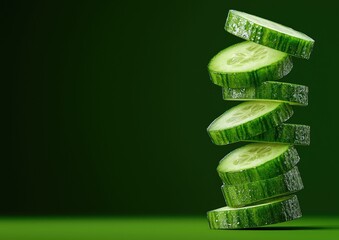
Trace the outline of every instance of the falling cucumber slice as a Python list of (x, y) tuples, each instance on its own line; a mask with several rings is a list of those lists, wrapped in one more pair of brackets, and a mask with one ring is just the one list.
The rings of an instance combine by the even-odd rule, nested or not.
[(252, 143), (236, 149), (225, 156), (218, 164), (217, 171), (221, 179), (225, 184), (234, 185), (263, 180), (275, 177), (284, 173), (292, 169), (298, 162), (300, 158), (296, 150), (292, 145), (284, 144), (253, 143)]
[(250, 142), (255, 142), (276, 143), (283, 143), (297, 145), (310, 145), (310, 126), (306, 125), (292, 124), (288, 124), (284, 123), (263, 133), (243, 141)]
[(291, 105), (306, 106), (308, 105), (308, 87), (303, 85), (270, 81), (267, 81), (256, 87), (242, 88), (223, 88), (223, 100), (244, 101), (278, 101), (287, 103)]
[(228, 110), (212, 122), (207, 129), (209, 135), (213, 143), (217, 145), (223, 145), (248, 139), (255, 136), (263, 133), (279, 125), (291, 117), (293, 113), (291, 106), (285, 103), (264, 101), (250, 101), (248, 102), (244, 102)]
[(288, 74), (291, 70), (293, 66), (291, 58), (288, 54), (279, 51), (248, 41), (233, 45), (223, 50), (213, 57), (208, 66), (210, 77), (213, 83), (220, 86), (234, 88), (240, 88), (257, 86), (264, 81), (277, 80)]
[(314, 40), (306, 35), (293, 29), (271, 21), (246, 13), (234, 10), (230, 10), (225, 25), (225, 30), (234, 35), (244, 39), (284, 52), (297, 57), (309, 59), (311, 53), (314, 45)]
[(295, 219), (300, 218), (302, 215), (298, 200), (295, 194), (291, 196), (283, 197), (267, 203), (239, 208), (232, 208), (227, 206), (207, 212), (207, 216), (210, 228), (213, 229), (232, 229), (251, 228), (277, 223), (288, 221)]
[(285, 195), (289, 195), (303, 189), (303, 183), (299, 172), (297, 167), (294, 167), (293, 169), (283, 174), (276, 177), (264, 180), (247, 183), (243, 184), (231, 185), (224, 184), (221, 188), (228, 207), (241, 207), (243, 206), (257, 204), (268, 199), (274, 198)]

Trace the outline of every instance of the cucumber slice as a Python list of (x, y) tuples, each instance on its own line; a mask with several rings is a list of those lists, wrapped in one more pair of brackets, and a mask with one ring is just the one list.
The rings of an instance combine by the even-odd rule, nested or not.
[(230, 185), (224, 184), (221, 188), (226, 202), (229, 207), (240, 207), (257, 203), (259, 203), (265, 200), (285, 195), (289, 195), (303, 189), (303, 183), (299, 172), (297, 167), (294, 167), (293, 169), (283, 174), (276, 177), (264, 180), (247, 183), (246, 184)]
[(222, 181), (226, 184), (234, 185), (263, 180), (275, 177), (284, 173), (292, 169), (298, 162), (300, 158), (296, 150), (292, 145), (284, 144), (256, 143), (252, 143), (236, 149), (225, 156), (218, 164), (217, 171)]
[(299, 203), (295, 194), (291, 196), (283, 197), (275, 200), (275, 201), (265, 203), (257, 205), (239, 208), (224, 207), (207, 212), (207, 216), (209, 223), (210, 229), (232, 229), (251, 228), (271, 224), (288, 221), (295, 219), (300, 218), (302, 215)]
[(308, 88), (307, 86), (288, 83), (277, 82), (269, 81), (265, 81), (259, 87), (241, 88), (223, 88), (223, 99), (226, 100), (247, 101), (249, 100), (253, 101), (257, 100), (262, 101), (276, 101), (285, 102), (292, 105), (307, 106), (308, 104)]
[(254, 102), (244, 102), (228, 110), (212, 122), (207, 129), (209, 135), (213, 143), (217, 145), (223, 145), (247, 139), (253, 137), (279, 125), (291, 117), (293, 113), (292, 107), (285, 103), (262, 101), (256, 101)]
[(234, 35), (244, 39), (252, 41), (257, 43), (289, 54), (301, 58), (309, 59), (311, 53), (314, 45), (314, 40), (306, 35), (293, 29), (271, 21), (259, 17), (235, 10), (230, 10), (225, 25), (225, 30)]
[(256, 142), (277, 143), (284, 143), (296, 145), (310, 145), (310, 126), (305, 125), (293, 124), (288, 124), (284, 123), (274, 128), (270, 129), (267, 131), (259, 135), (250, 138), (243, 141), (250, 142)]
[(276, 80), (281, 78), (289, 73), (293, 66), (291, 58), (288, 54), (248, 41), (233, 45), (221, 51), (214, 57), (212, 59), (208, 65), (209, 74), (211, 79), (214, 84), (225, 87), (238, 88), (258, 86), (261, 82), (272, 80)]

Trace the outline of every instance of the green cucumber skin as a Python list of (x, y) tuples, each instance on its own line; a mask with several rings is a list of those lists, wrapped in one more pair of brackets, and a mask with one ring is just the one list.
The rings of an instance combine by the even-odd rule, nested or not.
[[(248, 139), (255, 136), (263, 133), (279, 125), (289, 119), (293, 114), (293, 110), (291, 106), (285, 103), (283, 103), (276, 109), (248, 122), (228, 129), (218, 130), (210, 130), (208, 126), (207, 131), (210, 137), (212, 142), (217, 145), (225, 145), (236, 142)], [(210, 126), (214, 123), (212, 122)]]
[(263, 27), (235, 14), (234, 11), (230, 10), (225, 24), (225, 30), (230, 33), (243, 39), (252, 41), (259, 44), (281, 51), (300, 58), (309, 59), (314, 45), (314, 41), (308, 41), (304, 40), (270, 29)]
[(280, 79), (286, 75), (292, 70), (293, 66), (292, 59), (290, 56), (286, 55), (287, 56), (283, 59), (267, 66), (258, 69), (254, 71), (246, 72), (238, 72), (230, 73), (216, 72), (208, 68), (211, 81), (215, 84), (227, 88), (241, 88), (259, 86), (262, 82), (276, 80)]
[(217, 167), (217, 172), (223, 183), (231, 185), (235, 185), (258, 181), (272, 178), (285, 173), (292, 169), (298, 163), (300, 159), (299, 155), (297, 151), (293, 146), (289, 146), (288, 150), (283, 153), (275, 158), (268, 161), (263, 164), (253, 168), (250, 168), (239, 171), (229, 172), (222, 172)]
[(302, 145), (306, 146), (310, 145), (310, 126), (305, 125), (293, 124), (288, 124), (284, 123), (274, 128), (273, 128), (259, 135), (250, 138), (243, 141), (250, 142), (256, 142), (277, 143), (283, 143), (297, 145)]
[(223, 100), (247, 100), (252, 101), (256, 99), (261, 100), (272, 100), (284, 102), (288, 103), (292, 105), (307, 106), (308, 104), (308, 88), (307, 86), (288, 83), (276, 82), (267, 81), (263, 83), (257, 87), (245, 88), (223, 88)]
[(210, 229), (218, 230), (227, 229), (233, 229), (252, 228), (266, 225), (288, 221), (296, 219), (301, 217), (302, 215), (299, 203), (297, 198), (294, 194), (293, 196), (283, 201), (277, 202), (273, 202), (270, 204), (252, 208), (240, 209), (228, 211), (211, 211), (207, 212), (207, 216), (209, 223)]
[(244, 184), (232, 185), (227, 185), (225, 184), (221, 187), (227, 206), (232, 207), (240, 207), (259, 203), (268, 199), (275, 198), (280, 196), (289, 195), (298, 191), (302, 190), (304, 186), (299, 172), (297, 167), (294, 168), (284, 174), (280, 175), (276, 177), (264, 180), (252, 182)]

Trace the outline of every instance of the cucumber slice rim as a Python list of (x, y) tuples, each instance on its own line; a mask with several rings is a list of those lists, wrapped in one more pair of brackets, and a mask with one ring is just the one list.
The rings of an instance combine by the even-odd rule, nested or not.
[(257, 43), (289, 54), (296, 57), (307, 59), (309, 59), (313, 49), (315, 41), (305, 34), (284, 25), (250, 14), (235, 10), (230, 10), (228, 13), (227, 19), (224, 27), (226, 31), (243, 39), (252, 41)]
[(294, 166), (291, 170), (277, 176), (271, 178), (245, 183), (240, 183), (232, 185), (223, 183), (221, 187), (222, 192), (227, 206), (235, 208), (246, 206), (255, 205), (273, 200), (282, 196), (287, 196), (295, 193), (301, 191), (304, 187), (300, 173), (298, 167)]
[(271, 202), (246, 207), (238, 208), (234, 208), (224, 207), (213, 210), (207, 212), (207, 216), (210, 228), (211, 229), (219, 230), (222, 229), (247, 229), (282, 222), (290, 221), (301, 217), (302, 215), (298, 199), (296, 195), (291, 195), (287, 197), (282, 197)]
[(229, 211), (238, 210), (254, 208), (263, 206), (277, 203), (282, 202), (286, 200), (292, 199), (295, 195), (290, 195), (286, 196), (280, 196), (272, 199), (268, 199), (260, 203), (255, 205), (251, 205), (240, 207), (235, 208), (233, 207), (225, 206), (211, 211), (221, 212), (224, 211)]
[(286, 35), (299, 38), (308, 41), (312, 41), (314, 42), (315, 40), (303, 33), (294, 29), (268, 19), (262, 18), (255, 15), (249, 14), (248, 13), (232, 9), (230, 12), (244, 18), (248, 21), (266, 28), (270, 29), (271, 31), (275, 31)]
[(245, 142), (278, 143), (290, 144), (293, 145), (306, 146), (310, 145), (311, 139), (311, 127), (308, 125), (300, 124), (286, 123), (282, 123), (282, 124), (263, 133), (247, 139), (241, 141)]
[(296, 106), (301, 106), (303, 107), (308, 105), (308, 96), (309, 90), (308, 86), (304, 85), (297, 84), (285, 82), (270, 81), (266, 81), (255, 87), (241, 88), (222, 88), (222, 96), (224, 100), (229, 101), (260, 101), (281, 102)]

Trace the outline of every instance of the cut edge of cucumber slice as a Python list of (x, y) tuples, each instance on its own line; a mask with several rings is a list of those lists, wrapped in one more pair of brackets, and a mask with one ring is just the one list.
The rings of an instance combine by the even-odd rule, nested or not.
[(241, 207), (233, 208), (235, 207), (225, 206), (211, 211), (216, 211), (218, 212), (227, 210), (229, 211), (233, 211), (245, 209), (254, 208), (258, 207), (272, 204), (282, 202), (291, 198), (292, 198), (291, 195), (287, 195), (289, 196), (284, 196), (277, 198), (276, 198), (272, 200), (268, 200), (264, 202), (254, 205), (245, 206)]
[(270, 20), (265, 19), (254, 15), (239, 11), (235, 10), (230, 10), (232, 13), (244, 18), (254, 23), (255, 24), (261, 25), (263, 27), (268, 28), (271, 30), (283, 33), (287, 35), (292, 36), (303, 39), (304, 40), (311, 41), (315, 42), (313, 41), (315, 40), (305, 34), (292, 28), (286, 26), (275, 22)]
[(289, 221), (295, 219), (300, 218), (302, 215), (299, 203), (296, 195), (289, 196), (285, 196), (270, 202), (264, 203), (257, 205), (248, 206), (240, 208), (236, 208), (224, 207), (220, 208), (207, 212), (207, 216), (210, 228), (213, 229), (231, 229), (250, 228), (262, 226), (282, 222)]
[(302, 180), (297, 165), (289, 171), (283, 174), (273, 178), (247, 183), (242, 184), (232, 185), (223, 184), (221, 188), (226, 204), (230, 207), (240, 207), (250, 205), (259, 204), (266, 201), (282, 196), (289, 195), (298, 192), (304, 188)]
[(223, 88), (222, 93), (223, 99), (229, 101), (263, 101), (282, 102), (287, 103), (291, 105), (302, 106), (308, 106), (308, 87), (304, 85), (271, 81), (266, 81), (256, 87), (242, 88)]
[(311, 137), (310, 130), (310, 126), (307, 125), (295, 124), (284, 123), (263, 133), (245, 140), (242, 141), (247, 142), (251, 142), (274, 143), (280, 143), (298, 145), (302, 146), (306, 146), (310, 145)]
[(232, 34), (244, 39), (249, 40), (280, 51), (285, 52), (294, 56), (309, 59), (311, 53), (314, 45), (314, 40), (305, 34), (291, 28), (257, 16), (235, 10), (230, 10), (225, 24), (225, 30)]

